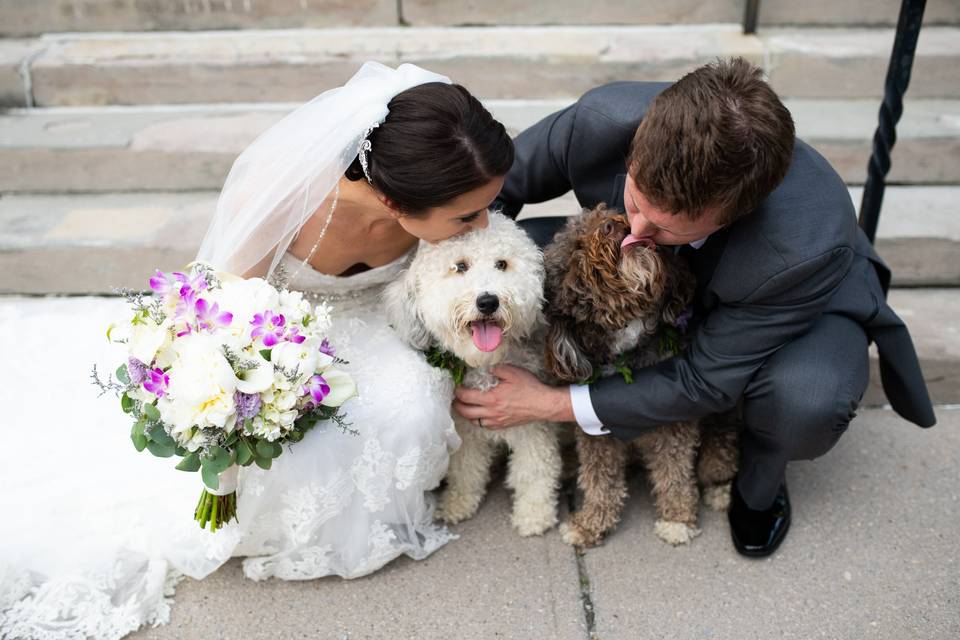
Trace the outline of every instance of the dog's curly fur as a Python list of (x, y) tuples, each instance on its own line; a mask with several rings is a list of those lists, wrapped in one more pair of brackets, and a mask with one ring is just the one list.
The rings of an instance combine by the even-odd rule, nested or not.
[[(626, 218), (601, 206), (570, 219), (545, 252), (547, 316), (550, 325), (546, 356), (547, 368), (562, 382), (580, 382), (593, 376), (595, 367), (600, 367), (599, 375), (616, 375), (610, 366), (619, 355), (637, 349), (629, 366), (635, 369), (652, 365), (672, 355), (660, 351), (664, 327), (675, 325), (691, 301), (695, 287), (693, 276), (674, 252), (636, 243), (621, 250), (621, 242), (630, 231)], [(716, 508), (726, 508), (730, 482), (736, 470), (737, 448), (735, 429), (702, 429), (696, 421), (663, 425), (626, 444), (610, 436), (590, 436), (577, 429), (577, 451), (580, 462), (578, 485), (583, 493), (583, 505), (561, 529), (565, 542), (586, 547), (597, 545), (618, 524), (627, 496), (626, 469), (632, 450), (647, 467), (657, 510), (656, 535), (674, 545), (686, 543), (698, 534), (697, 515), (699, 497), (697, 474), (703, 483), (708, 504)]]
[[(501, 362), (515, 364), (543, 377), (543, 344), (546, 326), (542, 313), (544, 272), (541, 252), (520, 227), (504, 215), (490, 213), (488, 227), (434, 244), (422, 242), (407, 272), (385, 289), (386, 312), (395, 330), (406, 342), (421, 350), (437, 345), (461, 358), (467, 365), (463, 386), (487, 390), (498, 383), (489, 368)], [(455, 413), (454, 422), (463, 444), (452, 456), (447, 474), (447, 487), (440, 497), (436, 517), (452, 524), (474, 516), (483, 500), (497, 446), (503, 442), (510, 451), (506, 483), (514, 492), (512, 523), (521, 535), (540, 535), (556, 524), (561, 461), (555, 425), (540, 421), (497, 431), (483, 429)], [(502, 331), (502, 342), (493, 350), (481, 351), (472, 337), (472, 325), (477, 322), (495, 323)], [(491, 295), (499, 301), (492, 312), (480, 300)]]

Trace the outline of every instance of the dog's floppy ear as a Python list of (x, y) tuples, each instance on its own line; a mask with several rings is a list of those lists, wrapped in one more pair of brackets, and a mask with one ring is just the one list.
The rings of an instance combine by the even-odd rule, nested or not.
[(417, 279), (412, 269), (407, 269), (398, 279), (388, 285), (384, 291), (383, 297), (387, 318), (390, 325), (403, 341), (416, 349), (425, 350), (429, 348), (434, 341), (421, 320), (416, 303), (418, 296), (418, 288)]
[(581, 382), (591, 377), (593, 373), (593, 367), (576, 337), (572, 320), (568, 318), (550, 318), (550, 327), (547, 338), (545, 359), (548, 370), (562, 382)]

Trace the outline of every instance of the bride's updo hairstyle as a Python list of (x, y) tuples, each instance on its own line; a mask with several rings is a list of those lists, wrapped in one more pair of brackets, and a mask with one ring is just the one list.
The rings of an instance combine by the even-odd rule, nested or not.
[[(514, 144), (505, 129), (476, 98), (459, 84), (427, 83), (403, 91), (389, 101), (387, 118), (369, 136), (372, 147), (367, 156), (371, 185), (394, 203), (402, 214), (416, 216), (433, 207), (440, 206), (507, 173), (514, 162)], [(347, 170), (346, 177), (353, 181), (366, 179), (358, 157)]]

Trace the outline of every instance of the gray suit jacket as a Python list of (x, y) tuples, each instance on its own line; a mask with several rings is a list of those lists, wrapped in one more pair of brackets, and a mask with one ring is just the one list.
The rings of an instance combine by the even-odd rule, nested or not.
[[(756, 211), (711, 236), (700, 250), (687, 252), (698, 280), (697, 315), (702, 319), (687, 352), (637, 373), (631, 386), (618, 377), (604, 378), (591, 386), (591, 400), (598, 417), (616, 436), (628, 438), (661, 424), (697, 418), (733, 407), (758, 369), (777, 349), (806, 332), (822, 313), (839, 313), (857, 320), (879, 347), (884, 388), (895, 410), (922, 427), (936, 422), (909, 333), (884, 299), (891, 274), (857, 225), (854, 208), (845, 184), (822, 156), (798, 138), (788, 176)], [(602, 202), (623, 210), (625, 160), (632, 138), (650, 101), (669, 83), (619, 82), (593, 89), (571, 106), (548, 117), (516, 137), (517, 157), (497, 201), (505, 213), (515, 217), (524, 204), (546, 201), (573, 190), (581, 206), (592, 207)]]

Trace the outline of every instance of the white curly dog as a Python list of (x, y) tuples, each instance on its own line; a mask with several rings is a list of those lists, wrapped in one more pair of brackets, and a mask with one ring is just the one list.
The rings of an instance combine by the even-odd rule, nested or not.
[[(515, 364), (540, 375), (543, 369), (545, 324), (542, 313), (544, 272), (542, 254), (525, 232), (508, 217), (490, 212), (488, 227), (434, 244), (422, 242), (407, 272), (384, 291), (387, 315), (398, 335), (416, 349), (427, 350), (437, 346), (460, 358), (467, 365), (463, 385), (485, 391), (498, 383), (489, 368), (499, 363)], [(492, 432), (476, 425), (454, 412), (455, 426), (464, 444), (451, 458), (445, 490), (440, 498), (436, 517), (452, 524), (474, 516), (484, 497), (498, 443), (505, 443), (510, 451), (506, 485), (514, 491), (512, 524), (522, 536), (541, 534), (556, 524), (561, 461), (555, 427), (543, 421)]]

